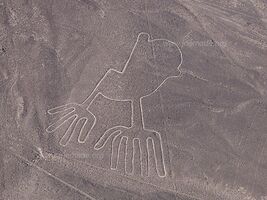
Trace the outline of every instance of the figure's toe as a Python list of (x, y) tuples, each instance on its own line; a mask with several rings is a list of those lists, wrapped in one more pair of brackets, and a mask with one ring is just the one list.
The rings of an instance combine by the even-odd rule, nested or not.
[(133, 151), (133, 173), (136, 174), (141, 175), (141, 154), (140, 143), (140, 139), (138, 138), (134, 138), (133, 141), (134, 150)]
[(125, 162), (126, 168), (125, 170), (127, 174), (132, 174), (133, 172), (133, 147), (134, 143), (133, 145), (133, 140), (129, 138), (127, 138), (126, 145), (126, 157)]
[(155, 165), (156, 173), (157, 171), (158, 176), (163, 177), (167, 176), (166, 175), (165, 163), (164, 159), (163, 150), (162, 142), (160, 137), (156, 137), (154, 138), (149, 138), (150, 143), (149, 145), (152, 151), (151, 152), (153, 159), (153, 161), (152, 161)]
[(94, 147), (95, 150), (99, 150), (103, 148), (107, 142), (107, 141), (111, 139), (111, 137), (115, 134), (120, 133), (122, 128), (120, 127), (114, 127), (112, 128), (107, 130), (99, 139), (96, 143)]
[(118, 162), (117, 169), (123, 171), (121, 172), (126, 173), (126, 162), (127, 146), (127, 139), (129, 139), (125, 136), (122, 136), (120, 143), (119, 150), (119, 155), (118, 155), (119, 157)]
[(141, 175), (144, 176), (148, 176), (148, 151), (147, 147), (146, 140), (140, 140), (140, 144), (141, 156)]
[(115, 170), (116, 169), (117, 169), (119, 159), (120, 149), (121, 144), (122, 140), (122, 137), (121, 132), (117, 132), (117, 133), (114, 137), (112, 141), (112, 145), (111, 162), (111, 169)]

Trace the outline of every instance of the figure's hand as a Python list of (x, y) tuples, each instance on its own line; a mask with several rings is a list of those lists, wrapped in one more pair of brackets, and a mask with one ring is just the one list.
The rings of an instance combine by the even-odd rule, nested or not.
[(121, 126), (117, 126), (110, 129), (105, 132), (97, 142), (94, 146), (95, 150), (99, 150), (103, 148), (109, 140), (112, 141), (111, 165), (111, 169), (115, 170), (118, 166), (119, 162), (123, 162), (125, 172), (129, 174), (139, 173), (143, 176), (151, 175), (149, 169), (156, 168), (157, 175), (164, 178), (167, 174), (165, 164), (162, 140), (160, 133), (155, 131), (149, 130), (130, 128)]
[(48, 114), (51, 115), (60, 116), (60, 118), (55, 122), (47, 127), (46, 131), (50, 133), (55, 131), (60, 128), (66, 123), (71, 122), (69, 126), (65, 132), (59, 143), (63, 146), (67, 145), (68, 142), (73, 134), (77, 134), (79, 135), (78, 140), (79, 143), (84, 143), (87, 137), (95, 124), (96, 119), (94, 115), (89, 111), (86, 108), (86, 107), (81, 104), (71, 103), (64, 105), (53, 108), (48, 110)]

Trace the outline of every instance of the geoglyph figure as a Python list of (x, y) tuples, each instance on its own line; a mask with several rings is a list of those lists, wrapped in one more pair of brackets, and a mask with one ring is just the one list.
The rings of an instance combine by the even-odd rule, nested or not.
[[(167, 176), (166, 163), (166, 154), (162, 139), (162, 134), (155, 130), (147, 129), (144, 123), (142, 104), (142, 99), (156, 92), (169, 78), (177, 77), (181, 74), (179, 69), (182, 63), (182, 53), (179, 47), (174, 43), (165, 39), (150, 39), (149, 34), (143, 32), (138, 35), (137, 40), (127, 61), (122, 71), (118, 71), (113, 69), (108, 70), (104, 76), (100, 80), (92, 92), (81, 104), (75, 103), (71, 103), (47, 110), (49, 115), (63, 115), (60, 119), (46, 129), (49, 132), (53, 132), (67, 122), (71, 121), (70, 125), (63, 136), (60, 141), (60, 145), (65, 146), (74, 132), (79, 132), (78, 143), (84, 143), (88, 137), (97, 120), (94, 114), (90, 110), (90, 106), (95, 99), (100, 94), (108, 99), (118, 101), (127, 101), (131, 102), (132, 113), (131, 114), (131, 126), (115, 126), (105, 131), (94, 145), (94, 150), (99, 150), (106, 147), (108, 141), (112, 140), (111, 164), (110, 169), (117, 169), (119, 160), (123, 160), (126, 172), (129, 174), (133, 173), (136, 165), (141, 165), (141, 175), (145, 176), (149, 175), (150, 162), (153, 162), (149, 158), (152, 156), (155, 163), (157, 173), (159, 177), (163, 177)], [(124, 150), (124, 158), (118, 158)], [(121, 146), (124, 142), (126, 148), (122, 149)]]

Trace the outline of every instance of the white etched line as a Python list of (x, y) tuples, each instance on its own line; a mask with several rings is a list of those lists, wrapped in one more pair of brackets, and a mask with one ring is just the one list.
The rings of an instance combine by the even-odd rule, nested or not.
[[(130, 60), (135, 49), (139, 39), (142, 34), (143, 34), (147, 35), (148, 39), (149, 42), (160, 41), (165, 41), (170, 42), (170, 43), (175, 45), (180, 53), (180, 57), (181, 61), (179, 65), (178, 64), (177, 69), (180, 73), (180, 75), (178, 76), (170, 76), (163, 81), (153, 92), (147, 95), (141, 97), (140, 101), (141, 115), (142, 126), (144, 130), (150, 131), (153, 132), (157, 132), (155, 130), (147, 129), (145, 128), (144, 124), (142, 102), (141, 104), (142, 99), (151, 95), (158, 91), (158, 90), (165, 82), (171, 78), (177, 78), (181, 75), (180, 66), (182, 65), (183, 61), (183, 57), (182, 52), (178, 45), (175, 43), (171, 41), (164, 39), (155, 39), (151, 40), (149, 34), (147, 33), (142, 32), (138, 34), (138, 36), (137, 40), (129, 57), (125, 65), (124, 69), (120, 72), (116, 70), (109, 70), (112, 71), (123, 74), (126, 69)], [(163, 153), (162, 151), (162, 153), (164, 172), (165, 175), (160, 177), (164, 177), (166, 176), (166, 172), (165, 159)], [(159, 135), (160, 144), (161, 148), (163, 148), (162, 141), (162, 139), (159, 132), (156, 133)], [(126, 99), (122, 101), (129, 101), (130, 101), (132, 106), (132, 114), (133, 112), (133, 100), (129, 99)], [(132, 128), (133, 124), (133, 115), (131, 115), (131, 126), (127, 128), (129, 129)], [(107, 97), (103, 94), (101, 93), (102, 95), (108, 99), (117, 101), (121, 101), (121, 100), (114, 99)], [(104, 79), (103, 77), (100, 82)], [(155, 145), (154, 142), (153, 144)]]
[(95, 145), (94, 148), (95, 150), (99, 150), (103, 148), (106, 144), (110, 138), (111, 138), (114, 133), (115, 131), (115, 133), (119, 131), (121, 132), (124, 128), (127, 128), (123, 126), (116, 126), (114, 127), (113, 127), (109, 129), (106, 131), (105, 132), (99, 139)]
[(124, 142), (125, 146), (125, 147), (124, 151), (125, 149), (124, 157), (123, 161), (124, 159), (124, 172), (127, 173), (126, 169), (126, 165), (127, 161), (126, 160), (128, 151), (127, 153), (127, 145), (128, 137), (124, 136), (121, 138), (121, 140), (126, 142)]
[[(130, 140), (129, 137), (125, 137), (127, 138), (126, 145), (126, 162), (125, 160), (126, 172), (128, 174), (133, 174), (133, 163), (134, 145), (133, 140)], [(130, 166), (130, 170), (129, 172), (129, 168)]]
[(162, 162), (164, 171), (164, 175), (162, 176), (158, 175), (161, 177), (166, 177), (167, 175), (166, 165), (165, 162), (165, 158), (163, 150), (163, 147), (161, 135), (159, 132), (155, 132), (158, 134), (160, 144), (160, 148), (162, 155)]
[(48, 114), (53, 115), (59, 113), (66, 112), (64, 111), (71, 110), (71, 108), (74, 112), (74, 108), (73, 107), (69, 107), (69, 104), (64, 104), (66, 105), (63, 105), (49, 109), (47, 112)]
[(88, 194), (84, 192), (76, 187), (68, 183), (60, 178), (59, 178), (46, 170), (25, 158), (10, 150), (6, 150), (16, 157), (22, 160), (31, 166), (35, 167), (37, 169), (45, 174), (58, 181), (70, 188), (74, 190), (75, 191), (76, 191), (82, 195), (83, 195), (91, 200), (98, 200)]
[[(119, 130), (121, 134), (128, 131), (133, 128), (134, 124), (134, 119), (135, 115), (134, 110), (134, 101), (139, 100), (139, 104), (141, 116), (141, 122), (139, 122), (141, 127), (144, 132), (155, 132), (158, 136), (157, 141), (160, 140), (156, 144), (152, 138), (152, 144), (154, 152), (158, 152), (155, 149), (161, 148), (161, 156), (155, 154), (156, 165), (157, 165), (159, 161), (158, 159), (162, 160), (164, 172), (165, 175), (166, 173), (165, 159), (163, 149), (163, 142), (160, 133), (154, 130), (145, 128), (144, 119), (144, 113), (142, 103), (143, 98), (147, 97), (157, 92), (164, 83), (171, 78), (178, 78), (181, 74), (180, 68), (183, 62), (183, 55), (181, 50), (179, 46), (175, 43), (169, 40), (165, 39), (151, 39), (150, 35), (144, 32), (140, 32), (137, 37), (136, 41), (126, 62), (122, 70), (118, 71), (114, 69), (109, 69), (100, 80), (99, 80), (94, 89), (86, 99), (82, 102), (81, 107), (83, 107), (88, 111), (91, 104), (96, 99), (98, 95), (101, 95), (107, 99), (114, 101), (122, 102), (129, 101), (131, 104), (132, 113), (131, 116), (131, 123), (130, 127), (120, 126), (116, 126), (108, 129), (99, 139), (94, 146), (94, 150), (99, 150), (103, 148), (106, 144), (109, 139), (112, 138), (114, 131)], [(129, 66), (129, 63), (133, 55), (138, 44), (142, 40), (144, 40), (153, 46), (157, 41), (162, 41), (165, 45), (165, 43), (175, 45), (170, 47), (176, 47), (176, 49), (180, 54), (177, 53), (177, 60), (179, 55), (180, 63), (176, 66), (177, 70), (180, 74), (177, 76), (169, 76), (159, 83), (157, 87), (153, 91), (146, 95), (143, 95), (141, 98), (137, 99), (126, 97), (123, 99), (110, 98), (103, 93), (105, 89), (101, 88), (103, 81), (113, 75), (119, 74), (123, 75)], [(132, 141), (134, 146), (134, 141), (139, 140), (140, 159), (142, 157), (141, 153), (145, 154), (144, 153), (140, 146), (140, 141), (144, 139), (147, 145), (146, 139), (148, 136), (143, 137), (138, 136)], [(82, 126), (78, 140), (79, 144), (84, 142), (80, 138), (86, 123)], [(119, 148), (117, 152), (120, 152), (120, 142), (118, 147), (114, 147), (114, 141), (117, 135), (112, 141), (112, 149)], [(96, 117), (91, 113), (90, 113), (94, 118), (94, 122), (89, 132), (89, 134), (97, 121)], [(129, 138), (127, 138), (126, 147), (126, 154), (127, 156), (129, 142), (128, 141)], [(67, 106), (56, 107), (59, 109), (63, 109)], [(137, 149), (133, 148), (133, 154), (135, 154)], [(154, 49), (151, 50), (155, 58)], [(142, 161), (143, 157), (140, 161), (143, 167)], [(52, 111), (57, 112), (56, 108)], [(151, 133), (143, 133), (148, 135)], [(127, 162), (126, 157), (124, 162)], [(158, 166), (156, 166), (157, 170), (158, 172)], [(51, 110), (49, 111), (51, 114)], [(86, 137), (89, 135), (88, 133)], [(158, 175), (162, 177), (164, 176)]]
[[(94, 119), (93, 125), (91, 127), (85, 139), (85, 142), (86, 140), (89, 136), (92, 130), (95, 126), (97, 119), (96, 117), (92, 112), (88, 111), (93, 117)], [(82, 143), (84, 142), (79, 142)]]
[(146, 176), (148, 176), (148, 169), (149, 165), (148, 160), (148, 150), (146, 144), (146, 140), (140, 140), (141, 146), (141, 175), (145, 177)]
[[(121, 135), (121, 131), (116, 131), (109, 136), (112, 137), (114, 135), (116, 136), (113, 138), (112, 143), (112, 148), (111, 159), (111, 163), (110, 165), (112, 170), (116, 170), (117, 168), (118, 155), (119, 151), (119, 147), (116, 145), (114, 145), (115, 142), (118, 136), (119, 137)], [(115, 160), (115, 165), (114, 162), (114, 158)], [(115, 135), (115, 134), (117, 133), (117, 135)]]
[(150, 138), (149, 136), (146, 140), (146, 144), (148, 155), (148, 176), (152, 175), (151, 174), (150, 169), (151, 171), (151, 157), (149, 148), (150, 144), (149, 146), (149, 140), (152, 140), (151, 136)]
[[(112, 149), (113, 149), (116, 156), (115, 162), (114, 166), (115, 165), (114, 169), (117, 169), (118, 168), (118, 164), (120, 159), (121, 145), (123, 141), (122, 138), (122, 136), (121, 131), (114, 139), (112, 145)], [(114, 144), (115, 143), (117, 144)]]
[[(93, 114), (89, 111), (87, 111), (91, 113), (94, 119), (94, 122), (93, 123), (87, 132), (86, 131), (88, 129), (85, 129), (86, 125), (88, 125), (88, 118), (85, 119), (87, 119), (82, 128), (80, 134), (78, 138), (78, 143), (85, 143), (85, 142), (89, 136), (96, 123), (96, 118), (94, 114)], [(85, 132), (86, 135), (84, 139), (82, 141), (80, 138), (83, 132), (84, 130), (86, 133)]]
[[(88, 121), (88, 118), (84, 117), (83, 117), (79, 119), (77, 123), (78, 124), (79, 123), (83, 123), (81, 128), (80, 129), (78, 138), (78, 142), (80, 143), (84, 143), (85, 141), (85, 139), (81, 140), (81, 137), (83, 137), (82, 134), (83, 134)], [(86, 136), (87, 138), (87, 135)]]
[(72, 133), (73, 135), (74, 127), (76, 126), (77, 120), (78, 115), (73, 115), (72, 118), (74, 118), (72, 122), (64, 134), (59, 143), (62, 146), (66, 146), (67, 144), (70, 140)]
[(46, 131), (49, 133), (54, 132), (56, 130), (66, 122), (70, 120), (74, 115), (73, 114), (74, 111), (73, 111), (69, 113), (59, 119), (58, 121), (51, 125), (46, 128)]
[(72, 131), (72, 133), (69, 140), (72, 140), (74, 136), (74, 138), (75, 140), (77, 136), (77, 138), (79, 137), (81, 128), (79, 129), (80, 126), (83, 126), (84, 122), (83, 123), (84, 119), (85, 118), (78, 119), (78, 117), (77, 117), (75, 125), (73, 125), (74, 127)]
[[(164, 159), (163, 150), (162, 152), (163, 148), (161, 144), (161, 140), (159, 138), (153, 138), (155, 139), (151, 139), (153, 150), (155, 160), (156, 170), (159, 177), (165, 177), (166, 175), (166, 169)], [(158, 162), (161, 162), (163, 166), (163, 171), (164, 175), (161, 175), (160, 171), (159, 170)], [(158, 152), (161, 154), (161, 158), (158, 158), (156, 149), (161, 152)], [(156, 140), (159, 139), (158, 141), (159, 141), (160, 144), (155, 145), (155, 140)], [(158, 147), (159, 146), (161, 147)]]
[[(133, 141), (133, 154), (132, 165), (133, 173), (134, 175), (139, 166), (138, 166), (139, 162), (141, 165), (141, 155), (140, 143), (140, 139), (138, 138), (134, 138)], [(135, 161), (136, 163), (136, 159), (138, 159), (137, 165), (136, 165)], [(140, 164), (140, 168), (141, 166)], [(140, 169), (141, 171), (141, 167)]]
[[(117, 155), (116, 166), (115, 168), (117, 169), (119, 165), (119, 164), (123, 159), (123, 163), (125, 163), (125, 149), (122, 149), (122, 143), (124, 143), (124, 138), (128, 138), (125, 136), (122, 137), (121, 133), (116, 139), (118, 142), (118, 148)], [(123, 157), (123, 158), (121, 157), (122, 155)]]

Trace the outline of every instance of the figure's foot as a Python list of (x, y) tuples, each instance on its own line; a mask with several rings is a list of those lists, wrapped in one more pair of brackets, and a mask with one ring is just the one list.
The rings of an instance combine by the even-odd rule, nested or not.
[(162, 141), (161, 134), (158, 132), (150, 130), (146, 130), (139, 128), (130, 128), (121, 126), (117, 126), (110, 129), (105, 132), (94, 146), (95, 150), (100, 150), (106, 145), (109, 140), (112, 141), (111, 165), (111, 169), (115, 170), (118, 169), (118, 165), (122, 163), (124, 167), (124, 171), (128, 174), (140, 174), (143, 176), (147, 176), (152, 175), (150, 171), (154, 169), (159, 177), (165, 177), (167, 174), (165, 165), (165, 161)]
[(86, 140), (95, 123), (96, 119), (94, 115), (85, 108), (82, 104), (70, 103), (65, 105), (64, 105), (53, 108), (48, 110), (48, 114), (51, 115), (59, 116), (60, 118), (55, 122), (47, 127), (46, 131), (50, 133), (55, 131), (63, 126), (66, 122), (71, 122), (69, 126), (60, 140), (60, 145), (65, 146), (69, 142), (72, 135), (75, 134), (79, 135), (78, 138), (78, 142), (83, 144)]

